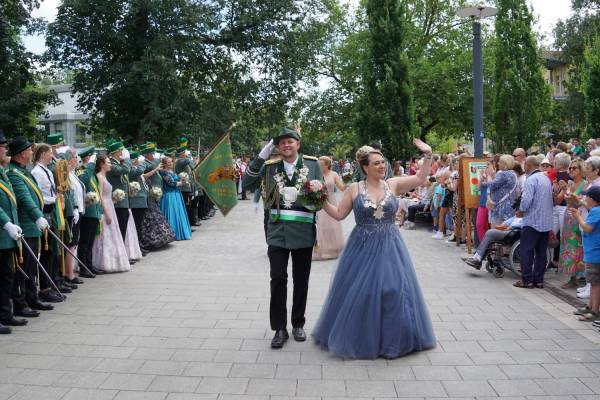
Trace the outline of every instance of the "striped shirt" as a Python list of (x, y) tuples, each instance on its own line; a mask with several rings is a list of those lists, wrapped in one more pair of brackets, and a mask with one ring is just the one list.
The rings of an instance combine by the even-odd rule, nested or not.
[(520, 207), (520, 211), (524, 212), (523, 226), (528, 226), (539, 232), (548, 232), (552, 230), (553, 226), (553, 206), (552, 185), (546, 175), (536, 170), (527, 176), (524, 186)]

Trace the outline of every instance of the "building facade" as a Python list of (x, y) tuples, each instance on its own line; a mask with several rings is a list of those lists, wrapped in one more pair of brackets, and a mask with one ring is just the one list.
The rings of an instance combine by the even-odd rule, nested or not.
[(568, 95), (566, 84), (569, 80), (569, 66), (560, 60), (561, 51), (544, 51), (544, 62), (546, 69), (544, 73), (544, 77), (547, 83), (553, 87), (553, 100), (563, 100), (567, 99)]
[(84, 124), (89, 118), (89, 116), (77, 109), (77, 95), (73, 94), (72, 87), (70, 84), (50, 86), (50, 89), (56, 92), (59, 99), (62, 103), (55, 106), (49, 104), (45, 110), (45, 115), (40, 116), (39, 124), (43, 126), (46, 135), (57, 132), (63, 132), (66, 145), (77, 147), (82, 147), (92, 138), (85, 129)]

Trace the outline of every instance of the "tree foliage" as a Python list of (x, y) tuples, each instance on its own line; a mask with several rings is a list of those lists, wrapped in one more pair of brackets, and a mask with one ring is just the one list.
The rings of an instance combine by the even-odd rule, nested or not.
[(585, 63), (585, 67), (582, 87), (585, 98), (585, 108), (587, 120), (587, 131), (590, 137), (600, 137), (600, 36), (597, 36), (591, 46), (584, 52)]
[(496, 39), (494, 83), (495, 87), (494, 100), (494, 121), (495, 129), (492, 136), (496, 151), (510, 151), (515, 147), (528, 148), (539, 140), (539, 136), (545, 117), (549, 114), (550, 104), (550, 91), (543, 78), (541, 59), (534, 34), (532, 30), (532, 14), (524, 0), (497, 0), (498, 14), (495, 21)]
[(47, 39), (49, 59), (60, 68), (74, 72), (74, 88), (79, 94), (79, 105), (92, 116), (92, 129), (102, 134), (113, 128), (125, 139), (137, 142), (147, 139), (154, 139), (165, 145), (172, 143), (177, 135), (185, 132), (208, 143), (234, 122), (238, 122), (233, 133), (238, 150), (255, 146), (259, 135), (285, 120), (288, 102), (296, 96), (298, 80), (302, 79), (328, 28), (328, 0), (275, 0), (268, 2), (256, 0), (223, 0), (201, 1), (177, 0), (108, 0), (97, 3), (86, 0), (64, 0), (59, 8), (56, 20), (50, 25)]
[(30, 33), (39, 32), (42, 26), (41, 22), (31, 17), (31, 12), (40, 5), (37, 0), (13, 0), (0, 2), (0, 127), (9, 136), (24, 135), (30, 136), (34, 133), (38, 115), (42, 112), (47, 102), (56, 102), (56, 95), (36, 85), (36, 77), (33, 69), (36, 57), (26, 50), (21, 40), (22, 32)]

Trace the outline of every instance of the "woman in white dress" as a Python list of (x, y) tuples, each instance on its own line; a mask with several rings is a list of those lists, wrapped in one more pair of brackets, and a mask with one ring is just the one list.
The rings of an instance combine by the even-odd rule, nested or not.
[[(317, 212), (317, 222), (316, 226), (317, 232), (317, 244), (313, 249), (312, 260), (321, 260), (336, 259), (342, 251), (344, 245), (344, 241), (341, 222), (331, 217), (323, 210)], [(319, 157), (319, 163), (322, 169), (325, 183), (329, 196), (329, 203), (337, 205), (337, 200), (335, 190), (337, 187), (342, 193), (346, 188), (340, 177), (336, 172), (331, 170), (332, 160), (326, 156)]]
[(103, 214), (100, 224), (101, 232), (94, 242), (92, 258), (94, 268), (100, 271), (109, 273), (116, 272), (125, 272), (130, 270), (129, 258), (120, 231), (113, 202), (113, 196), (112, 187), (106, 178), (106, 172), (111, 169), (111, 164), (106, 156), (101, 155), (97, 157), (95, 170), (99, 183), (101, 195), (101, 202), (103, 210)]

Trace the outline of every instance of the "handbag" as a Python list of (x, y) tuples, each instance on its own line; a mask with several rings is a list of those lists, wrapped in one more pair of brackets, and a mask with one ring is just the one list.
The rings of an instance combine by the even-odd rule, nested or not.
[(489, 193), (486, 199), (486, 208), (489, 210), (493, 210), (496, 208), (497, 204), (499, 204), (507, 200), (510, 196), (516, 189), (518, 185), (518, 177), (515, 176), (515, 184), (511, 191), (509, 192), (496, 203), (491, 199), (491, 195)]

